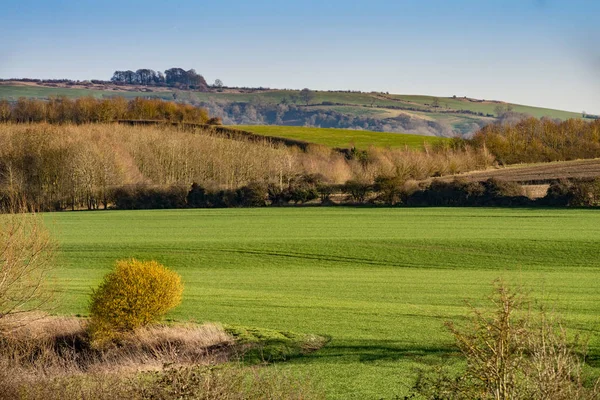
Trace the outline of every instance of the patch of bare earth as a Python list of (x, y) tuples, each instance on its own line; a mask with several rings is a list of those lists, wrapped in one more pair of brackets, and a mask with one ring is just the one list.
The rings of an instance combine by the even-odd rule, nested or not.
[(600, 159), (591, 159), (587, 160), (579, 160), (559, 162), (550, 162), (542, 164), (533, 165), (513, 166), (497, 169), (482, 171), (476, 171), (457, 175), (453, 175), (437, 178), (445, 181), (449, 181), (456, 178), (465, 179), (471, 181), (482, 181), (493, 178), (533, 185), (541, 185), (563, 179), (592, 179), (600, 176)]

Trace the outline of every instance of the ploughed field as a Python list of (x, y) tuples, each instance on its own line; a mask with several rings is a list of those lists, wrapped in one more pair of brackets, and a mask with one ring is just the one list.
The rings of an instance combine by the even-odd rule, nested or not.
[(565, 179), (590, 179), (600, 177), (600, 159), (586, 159), (584, 160), (578, 160), (551, 162), (532, 164), (518, 164), (499, 169), (483, 171), (478, 171), (470, 172), (454, 176), (448, 176), (441, 178), (435, 178), (448, 181), (458, 177), (475, 181), (480, 181), (492, 178), (525, 183), (530, 182), (544, 182)]
[(282, 208), (80, 212), (45, 214), (47, 223), (62, 245), (55, 284), (61, 301), (58, 314), (85, 314), (88, 295), (117, 258), (156, 259), (180, 273), (185, 283), (183, 304), (169, 316), (176, 320), (215, 321), (224, 323), (329, 335), (332, 341), (320, 351), (278, 364), (278, 368), (310, 376), (312, 381), (324, 387), (329, 397), (343, 399), (386, 398), (406, 394), (417, 375), (417, 369), (442, 361), (460, 367), (460, 360), (452, 348), (452, 339), (443, 326), (443, 321), (462, 318), (467, 312), (465, 299), (482, 306), (494, 279), (500, 278), (522, 287), (561, 315), (569, 327), (590, 338), (590, 364), (600, 366), (600, 211), (592, 210), (498, 209), (474, 208)]

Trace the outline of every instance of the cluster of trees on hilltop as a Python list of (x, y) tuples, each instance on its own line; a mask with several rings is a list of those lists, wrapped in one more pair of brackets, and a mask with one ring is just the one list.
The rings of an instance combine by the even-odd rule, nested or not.
[(109, 122), (119, 120), (156, 120), (174, 122), (208, 123), (213, 124), (219, 122), (215, 119), (210, 119), (206, 110), (191, 105), (166, 101), (159, 99), (147, 99), (137, 98), (130, 100), (120, 97), (116, 97), (108, 99), (97, 99), (93, 97), (84, 97), (74, 100), (64, 97), (52, 97), (48, 101), (20, 98), (17, 102), (13, 103), (0, 99), (0, 122), (29, 123), (33, 122), (64, 123), (78, 123)]
[(174, 67), (166, 70), (163, 72), (150, 69), (139, 69), (135, 71), (128, 70), (124, 71), (115, 71), (111, 79), (112, 82), (118, 84), (133, 84), (151, 86), (164, 86), (175, 87), (183, 89), (208, 90), (208, 85), (203, 76), (199, 74), (193, 69), (187, 71), (181, 68)]

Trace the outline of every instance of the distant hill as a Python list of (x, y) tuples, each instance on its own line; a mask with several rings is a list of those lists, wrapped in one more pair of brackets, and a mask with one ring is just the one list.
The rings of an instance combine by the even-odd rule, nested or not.
[(182, 90), (164, 87), (133, 85), (117, 85), (107, 82), (93, 83), (89, 82), (51, 83), (3, 81), (0, 85), (0, 98), (15, 101), (20, 97), (47, 98), (51, 96), (66, 96), (72, 98), (87, 96), (102, 97), (123, 96), (128, 98), (137, 97), (159, 98), (189, 103), (207, 108), (211, 115), (220, 116), (226, 125), (277, 125), (359, 129), (388, 132), (399, 132), (433, 136), (467, 135), (500, 118), (520, 117), (524, 113), (538, 118), (547, 117), (556, 119), (581, 118), (582, 114), (570, 112), (494, 101), (452, 97), (439, 97), (415, 95), (399, 95), (376, 92), (308, 91), (262, 89), (212, 88), (208, 91)]

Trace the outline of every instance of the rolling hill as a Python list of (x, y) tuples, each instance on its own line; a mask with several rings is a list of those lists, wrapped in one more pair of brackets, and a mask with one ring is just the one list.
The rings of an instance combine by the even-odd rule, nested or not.
[(262, 89), (214, 89), (208, 92), (181, 90), (165, 87), (150, 87), (131, 85), (95, 84), (90, 83), (62, 84), (6, 81), (0, 83), (0, 98), (15, 102), (19, 97), (34, 98), (47, 98), (53, 96), (65, 96), (71, 98), (90, 96), (99, 98), (116, 96), (157, 98), (186, 102), (207, 108), (211, 114), (222, 118), (226, 125), (274, 125), (356, 129), (383, 132), (398, 132), (432, 136), (444, 136), (467, 135), (496, 120), (500, 113), (512, 112), (530, 115), (537, 118), (546, 117), (561, 119), (581, 118), (581, 114), (577, 113), (487, 100), (480, 100), (463, 97), (439, 97), (416, 95), (401, 95), (373, 92), (313, 91), (310, 99), (302, 99), (299, 91)]

